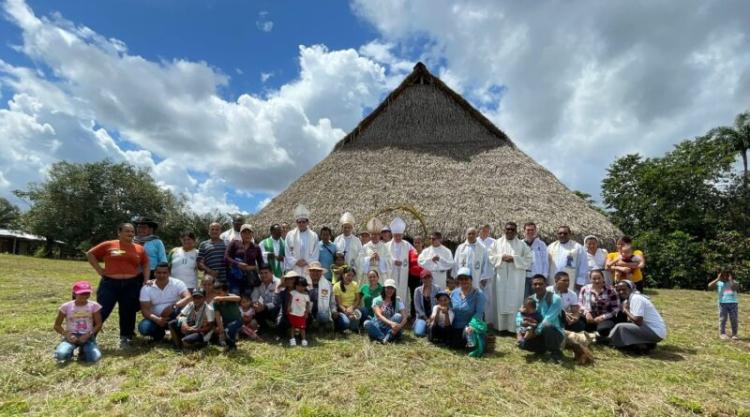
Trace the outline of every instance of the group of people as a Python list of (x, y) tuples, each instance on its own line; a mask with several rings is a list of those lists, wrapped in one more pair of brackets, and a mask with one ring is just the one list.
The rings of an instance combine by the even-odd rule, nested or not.
[[(208, 226), (209, 239), (198, 244), (192, 231), (181, 234), (181, 245), (168, 252), (156, 233), (159, 224), (145, 217), (118, 226), (118, 239), (99, 243), (87, 252), (88, 261), (101, 278), (95, 302), (88, 299), (93, 290), (87, 281), (75, 283), (72, 300), (61, 307), (54, 327), (64, 338), (56, 352), (57, 360), (67, 361), (78, 347), (86, 360), (97, 361), (101, 355), (96, 345), (96, 334), (118, 304), (121, 347), (129, 346), (137, 328), (141, 335), (158, 341), (169, 334), (173, 344), (181, 348), (200, 348), (213, 341), (228, 350), (235, 349), (238, 338), (260, 339), (265, 333), (287, 341), (292, 346), (307, 346), (307, 328), (331, 327), (340, 332), (366, 332), (372, 340), (387, 344), (400, 339), (408, 326), (415, 336), (456, 348), (470, 348), (472, 357), (483, 355), (489, 330), (515, 332), (520, 348), (542, 354), (548, 351), (555, 362), (562, 359), (562, 347), (568, 331), (594, 335), (598, 341), (615, 347), (646, 352), (666, 337), (666, 324), (649, 299), (642, 294), (644, 253), (633, 249), (629, 237), (619, 239), (616, 252), (606, 253), (595, 236), (586, 236), (583, 246), (572, 239), (570, 227), (562, 226), (557, 229), (557, 240), (548, 245), (538, 237), (535, 223), (526, 223), (520, 235), (516, 223), (505, 223), (501, 237), (493, 239), (489, 224), (466, 229), (466, 240), (453, 252), (443, 244), (440, 232), (431, 233), (428, 244), (418, 235), (409, 242), (404, 237), (406, 223), (398, 217), (386, 226), (377, 218), (370, 219), (365, 230), (355, 233), (356, 219), (348, 212), (340, 217), (341, 234), (335, 237), (331, 229), (323, 226), (319, 236), (310, 227), (308, 210), (300, 204), (294, 211), (296, 226), (291, 231), (286, 223), (271, 225), (269, 237), (258, 242), (253, 228), (242, 216), (234, 216), (232, 228), (223, 232), (218, 222)], [(136, 326), (138, 310), (142, 317)]]

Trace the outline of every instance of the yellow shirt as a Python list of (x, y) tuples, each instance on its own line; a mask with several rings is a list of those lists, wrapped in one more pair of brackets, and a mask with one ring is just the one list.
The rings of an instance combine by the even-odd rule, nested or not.
[(334, 294), (337, 298), (342, 308), (343, 307), (349, 307), (353, 306), (355, 300), (359, 292), (359, 288), (356, 282), (352, 281), (351, 283), (346, 285), (346, 290), (345, 292), (341, 290), (341, 283), (337, 282), (334, 286)]
[[(643, 280), (641, 268), (637, 268), (632, 271), (631, 281), (635, 283)], [(607, 254), (607, 263), (611, 262), (619, 256), (620, 256), (619, 252), (615, 251)], [(639, 250), (634, 250), (632, 255), (641, 259), (644, 259), (643, 251)]]

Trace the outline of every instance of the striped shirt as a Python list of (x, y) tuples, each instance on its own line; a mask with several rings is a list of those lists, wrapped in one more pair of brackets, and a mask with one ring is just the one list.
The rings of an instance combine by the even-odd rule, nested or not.
[(226, 266), (224, 258), (226, 249), (224, 241), (220, 240), (217, 242), (212, 242), (211, 240), (207, 240), (200, 243), (197, 262), (199, 263), (203, 261), (206, 267), (218, 272), (217, 280), (222, 281), (226, 281)]

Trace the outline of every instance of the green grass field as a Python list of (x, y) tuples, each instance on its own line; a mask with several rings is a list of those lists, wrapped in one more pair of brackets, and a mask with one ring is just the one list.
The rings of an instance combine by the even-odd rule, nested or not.
[[(289, 348), (273, 343), (241, 342), (237, 352), (225, 356), (214, 346), (198, 353), (182, 354), (164, 344), (152, 345), (140, 338), (128, 352), (118, 350), (116, 314), (107, 323), (99, 341), (104, 356), (99, 364), (57, 366), (51, 355), (59, 337), (51, 330), (58, 306), (69, 298), (71, 284), (78, 279), (96, 278), (86, 263), (0, 255), (0, 353), (0, 415), (111, 416), (147, 415), (174, 416), (304, 415), (309, 416), (397, 415), (410, 416), (501, 415), (649, 416), (674, 415), (750, 416), (750, 349), (747, 338), (740, 342), (724, 342), (717, 339), (715, 294), (707, 292), (672, 290), (648, 291), (668, 323), (670, 335), (650, 357), (631, 357), (607, 348), (595, 347), (596, 364), (590, 367), (575, 367), (570, 351), (564, 367), (538, 361), (515, 348), (512, 337), (498, 337), (497, 352), (483, 359), (471, 359), (460, 353), (436, 347), (408, 335), (404, 343), (388, 346), (374, 345), (361, 336), (312, 336), (310, 348)], [(741, 334), (746, 334), (749, 315), (741, 308)], [(750, 296), (742, 295), (741, 306), (750, 304)]]

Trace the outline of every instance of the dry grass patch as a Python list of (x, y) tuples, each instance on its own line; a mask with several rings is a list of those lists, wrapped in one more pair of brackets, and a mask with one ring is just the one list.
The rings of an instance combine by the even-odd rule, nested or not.
[[(375, 345), (360, 336), (317, 335), (309, 348), (288, 348), (276, 343), (241, 342), (237, 352), (225, 356), (215, 347), (185, 355), (164, 344), (152, 344), (140, 338), (129, 352), (117, 350), (116, 317), (108, 322), (99, 342), (105, 357), (96, 365), (73, 363), (59, 368), (51, 357), (57, 338), (51, 329), (57, 306), (66, 299), (73, 281), (94, 276), (86, 263), (0, 255), (0, 283), (2, 290), (0, 324), (0, 415), (177, 415), (192, 416), (285, 415), (314, 416), (395, 415), (421, 416), (494, 415), (660, 416), (665, 415), (750, 416), (750, 350), (747, 339), (739, 343), (718, 341), (715, 297), (712, 292), (660, 290), (649, 293), (667, 320), (670, 336), (650, 357), (631, 357), (607, 348), (594, 347), (596, 366), (576, 367), (570, 358), (563, 367), (537, 360), (515, 348), (512, 337), (498, 337), (497, 352), (488, 358), (472, 359), (461, 353), (435, 347), (408, 335), (405, 342), (392, 346)], [(741, 324), (750, 322), (745, 308), (741, 308)], [(742, 306), (750, 304), (750, 297), (741, 295)]]

